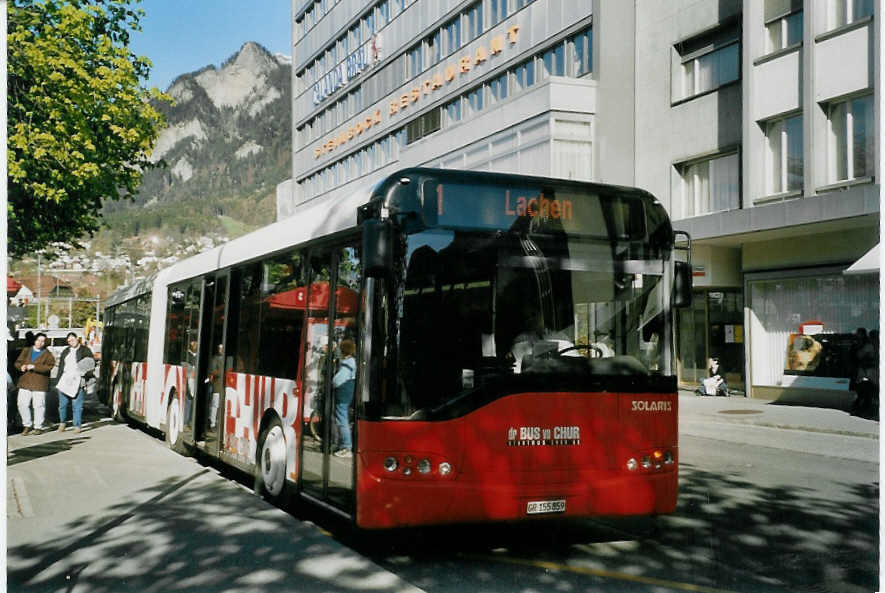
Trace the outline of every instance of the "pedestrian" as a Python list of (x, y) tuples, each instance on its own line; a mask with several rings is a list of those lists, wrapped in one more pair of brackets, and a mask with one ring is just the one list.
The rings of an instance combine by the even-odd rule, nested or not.
[(349, 419), (349, 410), (354, 398), (356, 370), (356, 365), (354, 357), (355, 347), (353, 340), (346, 338), (341, 341), (339, 348), (342, 356), (337, 371), (333, 378), (333, 384), (335, 388), (335, 421), (339, 434), (339, 449), (333, 454), (337, 457), (352, 457), (352, 443)]
[(80, 433), (82, 422), (82, 414), (85, 395), (87, 388), (91, 389), (95, 380), (94, 373), (95, 363), (92, 351), (86, 346), (81, 344), (78, 337), (74, 332), (69, 332), (66, 337), (68, 345), (61, 353), (58, 374), (59, 380), (56, 387), (59, 393), (59, 419), (58, 432), (64, 432), (66, 425), (66, 419), (68, 404), (72, 406), (74, 432)]
[[(15, 362), (15, 368), (23, 373), (18, 382), (18, 409), (22, 419), (23, 428), (22, 435), (42, 433), (44, 429), (46, 392), (48, 391), (50, 374), (56, 360), (46, 347), (47, 337), (45, 333), (40, 332), (36, 334), (33, 345), (22, 350)], [(33, 405), (33, 419), (30, 411)]]

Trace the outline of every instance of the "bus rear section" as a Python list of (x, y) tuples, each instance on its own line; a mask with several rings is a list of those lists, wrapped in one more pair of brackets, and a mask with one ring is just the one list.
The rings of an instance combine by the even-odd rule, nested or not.
[(359, 495), (357, 525), (366, 528), (386, 528), (412, 525), (515, 520), (561, 516), (579, 517), (664, 514), (675, 510), (678, 484), (677, 396), (673, 393), (551, 393), (517, 393), (494, 401), (462, 417), (434, 422), (364, 422), (359, 425), (360, 449), (357, 480)]

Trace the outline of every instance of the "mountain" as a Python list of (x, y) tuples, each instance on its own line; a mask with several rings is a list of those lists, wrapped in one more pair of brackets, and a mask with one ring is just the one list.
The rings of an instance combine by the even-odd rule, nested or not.
[(291, 177), (291, 57), (271, 53), (256, 42), (248, 42), (218, 67), (211, 65), (176, 78), (167, 91), (174, 101), (172, 105), (157, 103), (168, 121), (153, 147), (152, 160), (166, 163), (165, 167), (147, 171), (135, 202), (105, 203), (104, 214), (108, 226), (93, 243), (106, 250), (126, 242), (145, 243), (137, 238), (150, 238), (152, 251), (157, 243), (192, 244), (202, 237), (224, 240), (272, 222), (275, 216), (275, 185)]

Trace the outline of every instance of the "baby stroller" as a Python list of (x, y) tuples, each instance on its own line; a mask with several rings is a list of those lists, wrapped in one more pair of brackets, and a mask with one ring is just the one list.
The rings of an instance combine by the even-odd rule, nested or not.
[(720, 373), (720, 366), (718, 358), (712, 358), (708, 360), (707, 371), (707, 377), (701, 380), (701, 383), (696, 390), (696, 395), (701, 396), (718, 396), (727, 397), (729, 396), (727, 384), (724, 378)]

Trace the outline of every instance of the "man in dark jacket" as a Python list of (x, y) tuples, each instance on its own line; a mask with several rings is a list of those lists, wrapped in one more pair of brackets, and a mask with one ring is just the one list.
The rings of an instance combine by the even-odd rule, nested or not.
[(86, 345), (81, 345), (78, 337), (73, 331), (67, 334), (68, 346), (61, 352), (58, 373), (59, 380), (56, 387), (59, 392), (59, 421), (58, 431), (62, 433), (65, 429), (68, 404), (72, 405), (73, 415), (74, 432), (80, 432), (82, 421), (82, 411), (87, 388), (91, 388), (95, 380), (94, 373), (95, 363), (92, 351)]
[[(46, 392), (48, 391), (50, 374), (55, 362), (53, 355), (45, 348), (47, 337), (43, 332), (37, 334), (33, 345), (21, 351), (15, 362), (15, 368), (22, 373), (18, 381), (18, 407), (24, 428), (21, 435), (34, 434), (40, 434), (44, 429)], [(31, 410), (32, 404), (34, 413), (32, 423)]]

